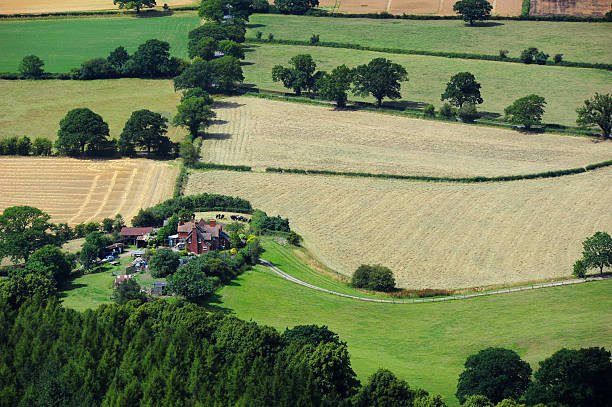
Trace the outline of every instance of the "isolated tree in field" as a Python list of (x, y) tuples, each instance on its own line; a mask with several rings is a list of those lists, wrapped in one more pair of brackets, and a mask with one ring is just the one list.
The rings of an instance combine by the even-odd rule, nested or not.
[(354, 86), (353, 91), (354, 94), (365, 97), (371, 94), (377, 101), (377, 106), (381, 107), (383, 98), (397, 99), (401, 97), (400, 91), (402, 82), (408, 81), (407, 71), (400, 65), (384, 58), (375, 58), (367, 64), (356, 67), (353, 71), (352, 77)]
[(55, 146), (60, 154), (72, 156), (84, 155), (86, 147), (92, 149), (96, 149), (107, 141), (109, 134), (109, 128), (107, 123), (103, 121), (102, 117), (87, 108), (77, 108), (68, 112), (64, 118), (60, 121), (60, 128)]
[(245, 55), (243, 46), (236, 42), (231, 40), (223, 40), (219, 42), (218, 49), (221, 52), (226, 56), (231, 56), (240, 59), (244, 59)]
[(381, 265), (367, 265), (361, 264), (354, 273), (351, 280), (351, 286), (358, 288), (363, 288), (371, 290), (387, 292), (392, 291), (395, 287), (395, 281), (391, 270)]
[(513, 104), (505, 108), (504, 112), (507, 120), (514, 124), (523, 125), (528, 131), (532, 126), (541, 124), (542, 120), (542, 116), (544, 113), (544, 108), (546, 104), (545, 98), (534, 94), (532, 94), (515, 100)]
[(6, 208), (0, 216), (0, 258), (9, 257), (15, 262), (23, 259), (27, 261), (31, 254), (46, 245), (55, 243), (55, 236), (51, 233), (53, 224), (49, 223), (50, 216), (46, 213), (37, 208), (29, 206), (16, 206)]
[(110, 53), (107, 59), (108, 64), (116, 71), (114, 72), (120, 73), (124, 71), (124, 68), (128, 61), (129, 61), (130, 57), (127, 51), (123, 46), (119, 46), (114, 50)]
[(272, 72), (272, 78), (274, 82), (282, 82), (284, 87), (291, 89), (299, 96), (305, 90), (314, 91), (317, 81), (321, 75), (320, 71), (315, 73), (316, 65), (311, 55), (305, 54), (301, 54), (293, 57), (289, 60), (290, 67), (285, 67), (281, 65), (274, 66)]
[(149, 155), (152, 150), (157, 152), (161, 146), (169, 142), (168, 136), (166, 138), (168, 120), (159, 114), (143, 108), (142, 110), (134, 111), (126, 123), (120, 138), (126, 143), (131, 143), (146, 148)]
[(173, 121), (175, 125), (187, 127), (193, 139), (197, 138), (202, 127), (206, 128), (211, 124), (211, 120), (216, 116), (215, 112), (211, 110), (211, 107), (206, 102), (204, 98), (198, 97), (193, 97), (185, 100), (177, 107), (178, 112)]
[(150, 265), (151, 274), (155, 277), (165, 277), (176, 272), (179, 265), (179, 254), (175, 252), (168, 248), (159, 248), (153, 255), (150, 260), (149, 267)]
[(335, 101), (337, 106), (341, 108), (346, 106), (347, 100), (347, 93), (350, 89), (352, 82), (352, 71), (346, 65), (342, 65), (335, 68), (328, 74), (324, 74), (318, 83), (318, 88), (322, 97)]
[(170, 75), (173, 70), (172, 61), (170, 57), (170, 46), (168, 42), (162, 41), (155, 39), (151, 39), (140, 45), (130, 61), (134, 72), (140, 75), (148, 77), (154, 77)]
[(61, 283), (67, 279), (71, 271), (71, 265), (64, 254), (59, 248), (52, 245), (46, 245), (35, 251), (28, 259), (26, 263), (26, 269), (29, 272), (42, 275), (48, 278), (55, 283)]
[(612, 126), (612, 94), (602, 94), (596, 93), (593, 98), (584, 101), (584, 106), (577, 109), (578, 116), (577, 123), (584, 126), (596, 125), (600, 127), (602, 131), (602, 140), (610, 137)]
[(416, 391), (412, 390), (406, 381), (397, 378), (391, 371), (384, 369), (380, 369), (370, 376), (369, 381), (363, 385), (355, 397), (353, 405), (355, 407), (388, 406), (412, 406), (416, 395)]
[(514, 351), (501, 348), (488, 348), (469, 356), (465, 363), (465, 369), (459, 376), (456, 395), (462, 405), (467, 397), (474, 395), (483, 395), (488, 397), (494, 404), (506, 398), (518, 399), (522, 395), (529, 384), (532, 371), (528, 363), (522, 360)]
[(120, 9), (135, 9), (138, 14), (142, 8), (151, 8), (156, 6), (155, 0), (113, 0), (113, 4), (118, 5)]
[(575, 350), (567, 349), (561, 349), (548, 358), (540, 362), (539, 368), (534, 375), (534, 380), (524, 395), (528, 405), (532, 406), (538, 403), (543, 403), (547, 405), (580, 407), (609, 406), (612, 399), (612, 364), (610, 360), (611, 353), (603, 348), (592, 347)]
[(188, 48), (189, 57), (194, 58), (198, 57), (204, 60), (208, 61), (213, 59), (218, 46), (218, 42), (214, 38), (210, 37), (203, 37), (196, 42), (192, 45), (190, 44)]
[(41, 77), (44, 73), (43, 69), (44, 63), (40, 58), (34, 55), (31, 55), (24, 57), (19, 66), (18, 70), (21, 74), (21, 75), (27, 79), (37, 79)]
[(488, 1), (484, 0), (460, 0), (454, 4), (453, 9), (455, 12), (462, 16), (464, 21), (469, 22), (470, 25), (474, 25), (474, 21), (485, 20), (489, 18), (491, 14), (492, 6)]
[(445, 92), (441, 96), (441, 101), (448, 100), (452, 104), (460, 108), (465, 103), (473, 104), (474, 105), (484, 103), (480, 93), (481, 85), (475, 79), (474, 75), (469, 72), (461, 72), (452, 76), (447, 84)]
[(225, 93), (230, 93), (234, 91), (236, 84), (242, 82), (244, 79), (242, 68), (240, 62), (237, 58), (230, 56), (224, 56), (209, 62), (213, 66), (214, 76), (214, 85), (216, 85), (218, 90)]
[(602, 232), (596, 232), (594, 235), (584, 240), (582, 244), (583, 248), (582, 258), (578, 260), (574, 265), (574, 270), (573, 274), (579, 277), (584, 277), (589, 269), (598, 268), (601, 275), (603, 272), (603, 267), (612, 267), (612, 238), (608, 233)]

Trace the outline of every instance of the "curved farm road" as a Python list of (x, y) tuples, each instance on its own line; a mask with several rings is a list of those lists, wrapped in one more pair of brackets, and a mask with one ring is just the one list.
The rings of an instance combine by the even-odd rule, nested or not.
[(612, 278), (612, 275), (597, 277), (591, 277), (584, 279), (579, 279), (553, 283), (538, 284), (529, 286), (491, 291), (480, 293), (462, 295), (436, 298), (404, 300), (395, 300), (377, 299), (350, 295), (337, 292), (313, 285), (300, 280), (284, 272), (270, 262), (260, 259), (260, 263), (278, 275), (290, 281), (303, 286), (316, 290), (343, 297), (350, 298), (357, 300), (364, 301), (382, 303), (396, 303), (400, 304), (407, 303), (418, 303), (435, 302), (455, 300), (459, 300), (490, 295), (509, 293), (549, 287), (562, 286), (602, 280)]

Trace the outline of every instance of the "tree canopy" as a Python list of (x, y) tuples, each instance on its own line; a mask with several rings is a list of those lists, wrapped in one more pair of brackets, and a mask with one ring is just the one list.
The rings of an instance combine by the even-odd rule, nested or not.
[(367, 64), (356, 67), (353, 71), (354, 94), (365, 97), (370, 94), (376, 98), (378, 108), (382, 105), (383, 98), (387, 97), (393, 99), (397, 99), (401, 97), (401, 82), (408, 81), (407, 71), (402, 66), (384, 58), (375, 58)]
[(390, 269), (379, 264), (375, 265), (367, 265), (361, 264), (354, 273), (351, 280), (351, 286), (358, 288), (363, 288), (376, 291), (388, 292), (393, 290), (395, 287), (395, 282), (393, 274)]
[(529, 130), (532, 126), (541, 124), (542, 120), (542, 116), (544, 113), (544, 107), (546, 104), (545, 98), (538, 95), (532, 94), (515, 100), (513, 104), (505, 108), (504, 112), (507, 119), (512, 123), (522, 125)]
[(461, 107), (466, 103), (474, 105), (484, 103), (480, 93), (481, 84), (476, 81), (474, 75), (469, 72), (461, 72), (452, 76), (447, 84), (445, 92), (441, 96), (441, 101), (449, 100), (451, 104)]
[(118, 5), (120, 9), (135, 9), (138, 14), (142, 8), (151, 8), (156, 6), (156, 0), (113, 0), (113, 4)]
[(310, 54), (301, 54), (293, 57), (289, 60), (290, 67), (285, 67), (281, 65), (274, 66), (272, 70), (272, 78), (274, 82), (282, 82), (284, 87), (291, 89), (299, 96), (304, 91), (314, 91), (317, 82), (322, 73), (316, 72), (316, 64)]
[(154, 277), (165, 277), (176, 272), (179, 265), (179, 254), (173, 251), (169, 248), (160, 248), (154, 253), (149, 262), (151, 273)]
[(130, 61), (131, 66), (130, 69), (135, 73), (142, 76), (151, 78), (155, 77), (166, 76), (174, 74), (175, 68), (173, 65), (173, 61), (170, 56), (170, 46), (168, 42), (162, 41), (155, 39), (151, 39), (138, 46), (137, 50), (133, 55)]
[(574, 267), (574, 274), (583, 277), (587, 270), (593, 268), (599, 269), (600, 273), (603, 273), (603, 267), (612, 267), (612, 238), (607, 232), (596, 232), (596, 233), (582, 242), (583, 248), (582, 258), (578, 260)]
[(456, 395), (462, 405), (469, 396), (478, 395), (485, 396), (494, 403), (499, 402), (506, 398), (518, 399), (522, 395), (529, 384), (532, 370), (528, 363), (522, 360), (514, 351), (501, 348), (488, 348), (469, 356), (465, 363), (465, 369), (459, 376)]
[(44, 66), (44, 62), (38, 57), (34, 55), (30, 55), (23, 58), (19, 65), (18, 70), (24, 78), (29, 79), (38, 79), (44, 74), (44, 70), (41, 68)]
[(474, 25), (474, 21), (485, 20), (489, 18), (491, 14), (492, 6), (487, 0), (460, 0), (454, 4), (453, 9), (455, 12), (462, 16), (464, 21), (469, 22), (470, 25)]
[(612, 94), (603, 94), (595, 93), (593, 98), (585, 100), (583, 106), (577, 109), (578, 116), (577, 123), (584, 126), (596, 125), (600, 127), (602, 133), (601, 137), (605, 139), (610, 137), (612, 126)]
[(335, 101), (337, 106), (341, 108), (346, 107), (347, 99), (347, 93), (350, 89), (352, 82), (353, 72), (346, 65), (342, 65), (335, 68), (328, 74), (324, 74), (318, 83), (319, 91), (322, 97), (333, 100)]
[(356, 407), (413, 407), (413, 402), (417, 395), (416, 391), (412, 390), (406, 381), (399, 379), (390, 371), (386, 369), (380, 369), (370, 376), (368, 383), (361, 387), (354, 399), (353, 406)]
[(26, 260), (37, 250), (49, 244), (55, 244), (55, 236), (51, 233), (53, 225), (49, 222), (50, 216), (46, 213), (37, 208), (26, 206), (16, 206), (6, 208), (0, 216), (0, 259), (4, 257), (10, 257), (13, 261)]
[(239, 19), (248, 21), (249, 17), (253, 12), (253, 0), (203, 0), (199, 9), (199, 16), (211, 20), (218, 22), (222, 22), (225, 16), (229, 16), (233, 19)]
[(204, 60), (208, 61), (213, 59), (218, 46), (218, 41), (211, 37), (201, 37), (197, 42), (189, 44), (188, 49), (189, 57), (194, 58), (198, 57)]
[(26, 271), (33, 273), (43, 275), (56, 284), (63, 283), (69, 276), (72, 269), (72, 265), (67, 259), (63, 252), (59, 248), (52, 245), (46, 245), (35, 251), (28, 259), (26, 263)]
[(87, 108), (76, 108), (69, 111), (61, 121), (55, 146), (59, 153), (63, 155), (76, 156), (85, 154), (86, 148), (92, 150), (96, 150), (108, 142), (109, 130), (108, 124), (103, 120), (101, 116)]
[(120, 137), (120, 141), (121, 145), (126, 146), (129, 150), (133, 150), (133, 146), (136, 145), (145, 148), (149, 154), (153, 151), (157, 152), (170, 142), (169, 138), (164, 135), (167, 133), (167, 127), (168, 119), (161, 116), (161, 114), (150, 111), (146, 109), (142, 109), (133, 112), (125, 125)]
[(207, 127), (210, 125), (211, 121), (216, 115), (207, 102), (203, 97), (191, 97), (183, 101), (177, 108), (178, 112), (172, 121), (176, 125), (187, 127), (190, 133), (191, 137), (195, 139), (199, 136), (199, 132), (202, 127)]
[(277, 9), (283, 14), (297, 14), (299, 15), (304, 14), (311, 9), (319, 5), (319, 0), (274, 0), (274, 4)]

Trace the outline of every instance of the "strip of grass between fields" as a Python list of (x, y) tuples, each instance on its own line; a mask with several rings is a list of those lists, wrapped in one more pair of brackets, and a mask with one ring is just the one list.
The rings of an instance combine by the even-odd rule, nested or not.
[(373, 178), (393, 179), (404, 180), (432, 182), (478, 183), (487, 182), (503, 182), (532, 179), (553, 178), (582, 173), (609, 166), (612, 166), (612, 160), (607, 161), (593, 164), (583, 167), (568, 169), (536, 173), (489, 177), (484, 176), (466, 177), (445, 177), (410, 175), (402, 175), (379, 173), (351, 172), (324, 170), (285, 168), (276, 168), (270, 167), (266, 168), (265, 172), (313, 175), (324, 175)]
[[(253, 38), (247, 38), (246, 44), (252, 43), (257, 44), (264, 43), (282, 45), (296, 45), (305, 46), (352, 49), (359, 50), (396, 54), (433, 56), (440, 57), (491, 61), (513, 63), (524, 63), (520, 58), (504, 57), (493, 55), (437, 51), (415, 50), (366, 46), (358, 44), (321, 41), (314, 43), (302, 40), (295, 40), (273, 39), (273, 40)], [(545, 65), (553, 66), (574, 67), (594, 69), (612, 70), (612, 64), (563, 61), (558, 63), (548, 60)]]

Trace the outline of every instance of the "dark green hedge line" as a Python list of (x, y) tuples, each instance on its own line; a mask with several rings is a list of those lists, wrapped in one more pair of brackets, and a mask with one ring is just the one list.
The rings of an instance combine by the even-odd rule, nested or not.
[[(36, 80), (68, 80), (72, 79), (70, 73), (51, 73), (45, 72), (41, 77)], [(7, 80), (24, 80), (26, 79), (22, 74), (18, 73), (6, 72), (2, 72), (4, 73), (0, 73), (0, 79)]]
[[(520, 58), (515, 58), (507, 57), (503, 58), (498, 55), (492, 55), (436, 51), (414, 50), (391, 48), (364, 46), (358, 44), (321, 41), (313, 44), (305, 40), (290, 40), (276, 39), (272, 40), (252, 38), (247, 38), (246, 43), (267, 43), (283, 45), (315, 46), (361, 50), (387, 53), (394, 54), (417, 55), (433, 56), (450, 58), (469, 59), (504, 62), (519, 63), (523, 63)], [(612, 64), (561, 61), (559, 64), (552, 61), (547, 61), (546, 65), (555, 66), (559, 66), (589, 68), (612, 70)]]
[(531, 179), (552, 178), (581, 173), (608, 166), (612, 166), (612, 160), (608, 161), (589, 165), (585, 167), (528, 174), (488, 177), (484, 176), (466, 177), (441, 177), (429, 176), (407, 175), (401, 175), (378, 173), (356, 172), (348, 172), (324, 170), (314, 170), (279, 168), (267, 167), (265, 172), (280, 173), (285, 173), (311, 175), (327, 175), (357, 177), (408, 180), (417, 181), (440, 182), (473, 183), (514, 181)]
[(198, 10), (198, 6), (182, 6), (178, 7), (173, 7), (167, 10), (152, 9), (148, 10), (142, 10), (137, 15), (134, 11), (126, 10), (113, 10), (71, 11), (59, 12), (37, 13), (26, 13), (4, 14), (0, 14), (0, 19), (15, 18), (25, 18), (48, 17), (76, 16), (117, 15), (133, 15), (137, 17), (150, 17), (152, 14), (158, 16), (171, 15), (173, 11), (189, 11)]
[(175, 185), (174, 193), (173, 194), (173, 198), (176, 198), (182, 195), (183, 187), (188, 177), (188, 172), (186, 167), (185, 166), (181, 166), (181, 168), (176, 180)]
[(214, 169), (234, 171), (245, 172), (249, 172), (253, 170), (250, 166), (240, 165), (229, 165), (209, 163), (203, 163), (199, 162), (189, 166), (190, 168), (195, 169)]

